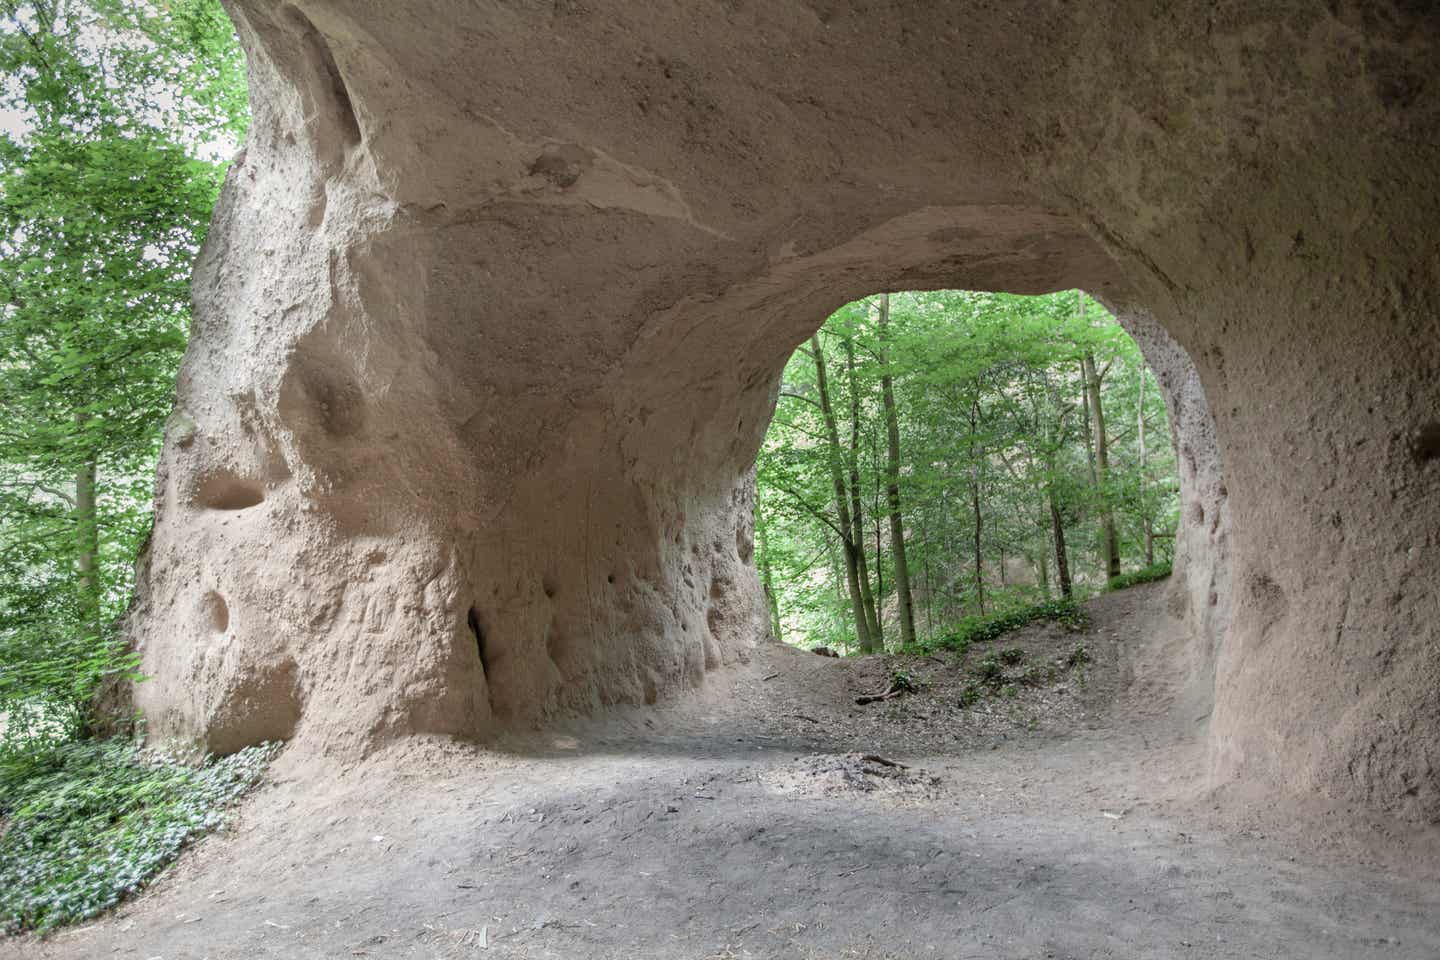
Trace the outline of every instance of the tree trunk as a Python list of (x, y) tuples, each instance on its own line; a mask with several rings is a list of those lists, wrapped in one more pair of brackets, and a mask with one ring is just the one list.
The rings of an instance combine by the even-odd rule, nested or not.
[(879, 598), (879, 603), (882, 609), (885, 595), (885, 583), (883, 575), (883, 555), (882, 528), (877, 504), (873, 515), (874, 519), (874, 536), (876, 561), (875, 566), (875, 596)]
[(979, 492), (978, 477), (971, 483), (974, 530), (974, 538), (973, 542), (975, 573), (976, 600), (979, 613), (983, 615), (985, 611), (985, 602), (983, 578), (982, 533), (982, 517)]
[[(873, 526), (873, 536), (875, 547), (875, 560), (874, 595), (877, 599), (877, 622), (883, 622), (883, 607), (886, 594), (883, 567), (883, 513), (882, 509), (883, 485), (881, 471), (877, 469), (874, 475), (874, 484), (871, 498), (870, 515)], [(871, 449), (872, 461), (878, 464), (880, 460), (877, 433), (872, 424), (868, 424), (872, 428), (868, 432)]]
[(762, 584), (771, 621), (772, 637), (777, 642), (782, 642), (781, 624), (778, 600), (773, 583), (772, 568), (764, 525), (757, 522), (756, 527)]
[(1047, 490), (1048, 501), (1052, 530), (1056, 563), (1057, 577), (1062, 597), (1069, 599), (1073, 595), (1062, 518), (1052, 490)]
[(883, 632), (869, 575), (866, 551), (863, 506), (860, 491), (860, 480), (858, 467), (859, 453), (859, 426), (860, 404), (856, 378), (853, 343), (847, 336), (843, 341), (846, 358), (851, 407), (851, 435), (849, 465), (849, 482), (854, 542), (857, 548), (857, 572), (868, 629), (873, 647), (865, 652), (879, 652), (884, 650)]
[(76, 494), (73, 514), (75, 522), (77, 582), (82, 620), (88, 629), (100, 632), (100, 590), (98, 570), (99, 544), (99, 533), (96, 502), (97, 464), (92, 458), (77, 471), (75, 481)]
[(1141, 515), (1144, 537), (1145, 565), (1149, 567), (1154, 565), (1154, 529), (1150, 506), (1145, 424), (1145, 393), (1147, 384), (1145, 367), (1143, 363), (1139, 367), (1139, 389), (1137, 397), (1137, 425)]
[(1092, 487), (1098, 487), (1098, 478), (1097, 474), (1091, 420), (1090, 394), (1089, 390), (1090, 380), (1089, 370), (1085, 361), (1081, 360), (1083, 402), (1081, 406), (1083, 422), (1083, 434), (1085, 445), (1089, 480)]
[(1098, 480), (1102, 501), (1102, 520), (1106, 574), (1109, 579), (1120, 575), (1120, 563), (1113, 511), (1109, 503), (1108, 492), (1108, 448), (1103, 410), (1100, 393), (1101, 382), (1092, 354), (1087, 351), (1083, 356), (1082, 363), (1086, 378), (1089, 407), (1095, 430), (1095, 450)]
[(811, 339), (821, 408), (830, 448), (830, 461), (837, 517), (837, 528), (840, 533), (857, 639), (861, 652), (873, 652), (873, 643), (864, 606), (855, 539), (848, 504), (848, 499), (837, 427), (830, 398), (822, 346), (817, 332)]
[(889, 293), (881, 294), (879, 318), (879, 341), (882, 370), (882, 393), (887, 435), (887, 496), (889, 512), (891, 549), (894, 561), (898, 611), (902, 645), (909, 646), (915, 644), (915, 627), (899, 485), (901, 458), (897, 410), (888, 353)]
[(971, 440), (971, 487), (974, 530), (973, 546), (975, 573), (976, 600), (979, 613), (983, 615), (985, 611), (985, 597), (984, 593), (982, 541), (983, 523), (980, 499), (980, 478), (979, 455), (976, 450), (973, 438), (978, 430), (978, 398), (972, 399), (970, 414)]
[(922, 539), (922, 568), (924, 580), (924, 590), (926, 613), (927, 635), (933, 636), (934, 632), (933, 619), (933, 606), (934, 594), (930, 570), (930, 552), (926, 543)]

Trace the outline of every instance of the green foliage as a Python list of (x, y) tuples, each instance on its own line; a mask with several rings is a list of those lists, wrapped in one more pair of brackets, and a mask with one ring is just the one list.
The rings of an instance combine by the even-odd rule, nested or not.
[(1018, 608), (988, 616), (966, 618), (933, 642), (933, 648), (964, 651), (974, 644), (988, 642), (1036, 621), (1049, 620), (1060, 623), (1068, 629), (1077, 630), (1083, 629), (1087, 622), (1087, 614), (1082, 606), (1070, 600), (1053, 600)]
[(891, 689), (907, 693), (917, 692), (924, 687), (924, 683), (912, 674), (896, 667), (889, 671), (889, 685)]
[(3, 722), (0, 726), (0, 744), (6, 752), (21, 753), (47, 747), (50, 743), (89, 736), (92, 718), (89, 705), (96, 689), (104, 679), (139, 681), (138, 655), (124, 648), (122, 642), (112, 634), (98, 640), (79, 630), (34, 642), (25, 629), (0, 633), (0, 706), (3, 710)]
[(1105, 588), (1107, 592), (1115, 591), (1141, 584), (1153, 582), (1168, 578), (1172, 572), (1172, 563), (1164, 562), (1112, 578), (1108, 580)]
[(0, 5), (0, 106), (9, 121), (0, 135), (0, 482), (0, 928), (41, 930), (92, 915), (118, 901), (166, 864), (189, 838), (218, 824), (221, 808), (258, 777), (273, 748), (255, 748), (197, 770), (141, 753), (125, 743), (77, 740), (91, 734), (94, 691), (106, 678), (135, 678), (135, 655), (126, 651), (113, 626), (130, 600), (136, 556), (150, 529), (155, 462), (189, 325), (190, 273), (232, 150), (248, 122), (243, 60), (230, 23), (217, 0), (18, 0)]
[(228, 152), (247, 122), (242, 58), (228, 20), (216, 0), (21, 0), (0, 7), (0, 105), (14, 120), (0, 136), (0, 440), (0, 714), (9, 715), (0, 739), (84, 734), (92, 692), (104, 676), (133, 673), (133, 661), (116, 640), (111, 626), (130, 601), (135, 558), (150, 527), (155, 461), (189, 324), (189, 277), (225, 168), (215, 158)]
[(985, 697), (985, 689), (979, 682), (972, 682), (966, 684), (962, 689), (959, 699), (959, 706), (962, 708), (968, 708), (980, 702)]
[(1068, 667), (1075, 667), (1082, 666), (1089, 663), (1092, 659), (1088, 649), (1083, 643), (1076, 643), (1072, 649), (1068, 654), (1065, 662)]
[(1010, 665), (1019, 665), (1025, 658), (1025, 654), (1022, 648), (1011, 647), (999, 652), (998, 657), (1003, 664)]
[[(1166, 561), (1177, 516), (1178, 484), (1163, 400), (1133, 341), (1096, 302), (1073, 291), (1038, 297), (956, 291), (890, 294), (886, 335), (880, 334), (878, 297), (849, 304), (834, 312), (818, 334), (846, 479), (853, 475), (865, 516), (860, 540), (889, 647), (898, 639), (896, 573), (889, 529), (887, 437), (880, 378), (888, 372), (893, 384), (901, 463), (898, 481), (919, 648), (958, 647), (988, 617), (1059, 596), (1051, 504), (1060, 518), (1075, 599), (1103, 588), (1106, 569), (1101, 549), (1101, 517), (1113, 514), (1123, 564), (1131, 567)], [(772, 424), (757, 461), (756, 515), (759, 563), (782, 635), (843, 649), (856, 645), (856, 630), (836, 509), (831, 444), (821, 412), (821, 391), (809, 342), (787, 364)], [(1103, 483), (1092, 466), (1093, 433), (1084, 399), (1081, 357), (1089, 355), (1100, 375), (1110, 469)]]
[(29, 929), (41, 931), (91, 917), (117, 904), (171, 862), (188, 841), (222, 824), (224, 808), (259, 780), (279, 745), (259, 745), (197, 768), (143, 753), (131, 744), (119, 740), (59, 744), (41, 752), (0, 754), (0, 816), (7, 824), (0, 842), (0, 928), (11, 933)]

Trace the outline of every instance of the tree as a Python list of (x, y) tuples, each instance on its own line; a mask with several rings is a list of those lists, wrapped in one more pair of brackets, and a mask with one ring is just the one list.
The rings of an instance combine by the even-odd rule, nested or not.
[(770, 619), (772, 637), (778, 641), (783, 639), (783, 632), (773, 575), (773, 569), (763, 520), (757, 518), (756, 531), (758, 543), (759, 564), (762, 586)]
[[(876, 590), (871, 584), (865, 547), (863, 507), (861, 497), (860, 458), (861, 400), (856, 375), (855, 353), (852, 338), (847, 335), (841, 338), (845, 357), (851, 406), (850, 411), (851, 434), (847, 460), (848, 470), (848, 487), (851, 498), (851, 517), (853, 525), (853, 540), (856, 546), (857, 581), (859, 585), (866, 627), (871, 642), (869, 647), (862, 646), (863, 652), (883, 651), (883, 630), (877, 610), (875, 599)], [(880, 558), (877, 550), (876, 569), (880, 569)]]
[[(1104, 372), (1098, 371), (1093, 352), (1085, 350), (1081, 356), (1087, 406), (1094, 431), (1095, 480), (1100, 495), (1103, 538), (1103, 547), (1107, 576), (1112, 578), (1120, 575), (1120, 562), (1113, 510), (1110, 504), (1108, 489), (1110, 481), (1109, 452), (1104, 411), (1101, 396), (1101, 389)], [(1084, 293), (1077, 292), (1080, 318), (1084, 318)], [(1087, 436), (1090, 428), (1087, 424)]]
[(862, 571), (864, 540), (856, 534), (861, 528), (854, 523), (850, 511), (851, 492), (847, 485), (842, 450), (830, 395), (823, 345), (817, 332), (811, 339), (811, 349), (815, 366), (817, 386), (828, 445), (828, 458), (832, 475), (838, 533), (842, 544), (859, 648), (863, 653), (875, 650), (875, 637), (870, 628), (871, 619), (863, 596), (868, 585)]
[(15, 711), (49, 703), (73, 726), (84, 727), (89, 691), (101, 675), (123, 663), (108, 628), (129, 599), (131, 565), (149, 524), (151, 475), (188, 325), (189, 268), (203, 236), (224, 167), (206, 154), (244, 125), (240, 59), (228, 21), (216, 3), (187, 0), (162, 8), (136, 2), (0, 2), (0, 71), (10, 80), (0, 91), (0, 104), (24, 119), (19, 130), (0, 135), (0, 469), (0, 666), (0, 708)]
[(903, 646), (913, 645), (916, 639), (913, 610), (913, 603), (906, 549), (904, 525), (900, 495), (901, 456), (898, 413), (894, 393), (894, 380), (887, 347), (890, 309), (890, 295), (886, 292), (880, 296), (878, 315), (878, 357), (881, 368), (882, 395), (887, 442), (886, 487), (890, 526), (891, 550), (894, 562), (897, 605)]

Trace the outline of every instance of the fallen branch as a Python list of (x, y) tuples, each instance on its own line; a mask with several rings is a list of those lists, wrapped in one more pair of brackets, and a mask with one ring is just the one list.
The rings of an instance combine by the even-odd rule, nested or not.
[(893, 685), (881, 694), (865, 695), (856, 698), (855, 702), (860, 705), (883, 701), (894, 698), (905, 691), (897, 686)]
[(861, 757), (862, 761), (875, 763), (887, 767), (903, 769), (909, 769), (908, 765), (895, 761), (889, 759), (876, 754), (866, 754)]

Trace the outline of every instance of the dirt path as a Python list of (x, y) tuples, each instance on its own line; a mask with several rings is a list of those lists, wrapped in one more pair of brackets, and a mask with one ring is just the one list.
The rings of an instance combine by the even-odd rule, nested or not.
[[(1205, 710), (1183, 679), (1183, 648), (1153, 586), (1096, 600), (1084, 671), (1058, 670), (1054, 681), (961, 709), (954, 704), (966, 677), (952, 664), (922, 659), (899, 665), (928, 686), (919, 694), (858, 708), (853, 696), (884, 686), (884, 661), (836, 661), (776, 648), (693, 702), (481, 751), (435, 742), (408, 743), (331, 782), (291, 757), (278, 764), (278, 780), (249, 802), (232, 834), (207, 840), (146, 897), (100, 922), (41, 941), (0, 943), (0, 955), (53, 958), (671, 958), (1373, 958), (1440, 958), (1440, 873), (1432, 834), (1397, 837), (1318, 805), (1299, 814), (1206, 793), (1198, 778)], [(1078, 639), (1053, 627), (1037, 627), (999, 645), (1022, 647), (1030, 664), (1062, 660)], [(895, 768), (857, 756), (872, 753), (907, 765)]]

